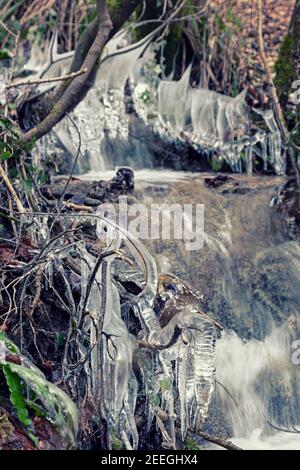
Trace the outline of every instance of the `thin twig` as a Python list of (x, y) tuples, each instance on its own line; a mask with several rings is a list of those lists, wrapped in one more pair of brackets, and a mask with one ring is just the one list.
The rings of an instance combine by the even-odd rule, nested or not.
[(0, 20), (0, 26), (4, 29), (5, 29), (7, 33), (16, 38), (17, 38), (17, 34), (16, 34), (12, 31)]
[(281, 106), (279, 100), (277, 92), (272, 75), (270, 67), (268, 63), (267, 58), (265, 51), (263, 36), (263, 19), (262, 0), (258, 0), (258, 39), (259, 53), (264, 66), (267, 77), (268, 84), (270, 87), (271, 92), (277, 116), (279, 120), (284, 137), (288, 138), (289, 134), (283, 114)]
[(58, 81), (63, 81), (67, 80), (72, 79), (87, 72), (87, 68), (85, 68), (67, 75), (49, 78), (33, 80), (27, 80), (16, 82), (11, 83), (11, 84), (6, 86), (6, 89), (14, 88), (22, 86), (27, 86), (39, 84), (43, 84), (50, 83)]
[(0, 176), (3, 180), (6, 185), (6, 186), (9, 191), (15, 202), (19, 212), (21, 213), (25, 213), (25, 209), (14, 188), (9, 179), (9, 178), (6, 173), (1, 164), (0, 165)]
[(297, 429), (293, 426), (292, 425), (293, 430), (286, 429), (282, 428), (276, 426), (268, 420), (267, 419), (267, 424), (273, 428), (274, 429), (278, 431), (284, 432), (287, 433), (296, 434), (300, 434), (300, 430)]
[(224, 448), (228, 450), (234, 450), (232, 451), (242, 450), (244, 450), (237, 446), (227, 439), (223, 437), (215, 436), (205, 433), (201, 431), (195, 431), (191, 429), (188, 429), (189, 433), (196, 435), (206, 440), (207, 441), (217, 444), (219, 446)]
[(67, 112), (67, 116), (76, 130), (78, 137), (78, 146), (76, 155), (66, 184), (61, 194), (58, 204), (58, 209), (59, 211), (61, 207), (64, 200), (65, 195), (74, 173), (75, 169), (81, 150), (81, 145), (82, 141), (80, 132), (75, 122)]
[[(262, 0), (257, 0), (258, 4), (258, 39), (259, 53), (266, 73), (267, 79), (268, 84), (270, 88), (275, 110), (280, 126), (280, 128), (286, 144), (290, 141), (290, 135), (284, 116), (277, 92), (272, 75), (272, 73), (266, 56), (263, 35), (263, 22), (264, 18), (263, 15)], [(293, 151), (290, 146), (288, 152), (292, 167), (295, 173), (298, 189), (300, 186), (300, 178), (299, 169)]]

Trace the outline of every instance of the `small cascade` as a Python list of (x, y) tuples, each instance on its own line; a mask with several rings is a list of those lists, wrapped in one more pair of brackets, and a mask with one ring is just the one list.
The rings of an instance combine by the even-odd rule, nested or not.
[[(224, 331), (216, 346), (216, 389), (210, 402), (206, 431), (216, 435), (226, 435), (243, 448), (263, 448), (299, 446), (299, 435), (279, 434), (272, 426), (291, 430), (292, 426), (299, 427), (300, 419), (299, 409), (300, 385), (299, 367), (292, 362), (293, 343), (299, 339), (300, 309), (299, 293), (300, 271), (300, 248), (298, 242), (287, 239), (276, 217), (272, 215), (271, 201), (285, 178), (266, 178), (251, 176), (236, 176), (219, 190), (208, 188), (205, 183), (207, 176), (199, 174), (187, 177), (183, 180), (164, 182), (164, 193), (154, 189), (144, 199), (140, 191), (140, 200), (147, 204), (162, 204), (169, 196), (173, 203), (184, 205), (192, 200), (196, 203), (205, 203), (205, 229), (203, 249), (187, 254), (181, 241), (171, 240), (147, 241), (150, 251), (166, 257), (169, 263), (169, 272), (186, 280), (203, 295), (206, 310), (223, 325)], [(189, 354), (188, 349), (183, 344), (177, 354), (185, 362)], [(186, 410), (190, 407), (184, 390), (180, 392), (180, 400)], [(162, 183), (150, 182), (149, 187), (161, 187)], [(179, 362), (177, 372), (181, 374)], [(279, 435), (282, 443), (278, 443)]]

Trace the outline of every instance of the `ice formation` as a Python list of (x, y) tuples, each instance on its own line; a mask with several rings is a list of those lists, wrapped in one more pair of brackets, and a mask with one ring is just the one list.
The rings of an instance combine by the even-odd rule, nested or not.
[[(246, 171), (251, 175), (255, 156), (262, 157), (265, 169), (271, 165), (277, 174), (285, 174), (285, 162), (282, 153), (281, 134), (272, 111), (254, 110), (261, 115), (265, 123), (265, 129), (256, 128), (251, 120), (250, 109), (246, 103), (246, 90), (234, 98), (205, 89), (190, 86), (191, 65), (189, 66), (179, 81), (160, 79), (161, 66), (156, 65), (154, 36), (162, 26), (135, 44), (130, 44), (130, 37), (125, 29), (109, 41), (104, 50), (94, 86), (71, 114), (72, 119), (80, 129), (82, 145), (81, 150), (83, 157), (80, 161), (78, 171), (83, 172), (89, 169), (102, 171), (111, 166), (110, 161), (113, 152), (117, 164), (129, 164), (125, 161), (130, 150), (128, 146), (130, 122), (130, 115), (126, 111), (125, 84), (130, 83), (130, 94), (135, 110), (143, 122), (153, 130), (172, 140), (177, 139), (192, 145), (198, 150), (209, 150), (221, 160), (225, 160), (234, 172)], [(75, 157), (76, 153), (77, 132), (70, 119), (66, 118), (54, 128), (54, 135), (43, 138), (48, 141), (40, 153), (50, 146), (57, 140)], [(48, 55), (47, 64), (42, 67), (39, 74), (50, 76), (58, 66), (62, 69), (69, 63), (71, 54), (58, 55), (55, 51), (57, 39), (55, 34), (50, 50), (55, 52)], [(142, 164), (149, 160), (145, 144), (142, 149), (134, 149), (134, 165), (138, 168), (141, 161), (141, 154), (145, 154)], [(46, 92), (44, 86), (36, 92)]]
[(215, 151), (220, 157), (225, 159), (234, 172), (243, 172), (243, 164), (248, 174), (252, 173), (253, 158), (255, 154), (262, 157), (266, 170), (268, 163), (272, 165), (277, 174), (285, 174), (285, 164), (281, 150), (281, 134), (272, 110), (262, 111), (257, 111), (263, 118), (268, 131), (257, 129), (255, 133), (252, 132), (253, 128), (250, 117), (250, 109), (245, 101), (246, 95), (246, 89), (234, 98), (205, 89), (193, 88), (190, 84), (191, 66), (189, 66), (179, 81), (161, 81), (158, 87), (158, 103), (159, 113), (166, 128), (174, 135), (184, 141), (188, 141), (196, 147), (205, 148)]
[[(103, 377), (101, 388), (106, 418), (111, 428), (120, 435), (127, 448), (138, 448), (138, 434), (135, 422), (135, 413), (138, 385), (132, 366), (133, 358), (137, 362), (143, 378), (148, 412), (148, 428), (154, 419), (162, 434), (163, 444), (166, 448), (176, 448), (175, 419), (180, 416), (181, 433), (183, 440), (189, 428), (199, 429), (205, 421), (215, 381), (215, 352), (216, 330), (213, 321), (193, 307), (187, 306), (177, 313), (166, 326), (161, 327), (153, 306), (157, 288), (157, 274), (156, 263), (146, 248), (126, 231), (114, 225), (116, 233), (115, 239), (108, 244), (110, 250), (118, 251), (122, 244), (135, 261), (140, 270), (145, 274), (145, 284), (143, 290), (134, 301), (134, 310), (140, 321), (141, 328), (138, 337), (131, 335), (127, 325), (121, 315), (120, 300), (118, 290), (112, 281), (112, 264), (115, 254), (106, 259), (104, 271), (98, 270), (97, 283), (105, 286), (105, 292), (95, 286), (91, 291), (88, 310), (96, 312), (104, 312), (103, 327), (100, 341), (101, 360), (95, 356), (96, 373)], [(98, 222), (98, 236), (102, 238), (105, 221), (102, 217)], [(86, 289), (86, 279), (84, 275), (82, 290)], [(90, 326), (91, 337), (93, 337), (93, 319)], [(93, 264), (90, 259), (89, 264), (93, 270)], [(103, 310), (103, 298), (105, 303)]]

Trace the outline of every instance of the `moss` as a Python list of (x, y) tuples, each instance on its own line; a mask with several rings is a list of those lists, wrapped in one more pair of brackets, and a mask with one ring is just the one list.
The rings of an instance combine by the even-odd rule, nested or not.
[(14, 431), (14, 427), (9, 420), (5, 412), (2, 414), (1, 412), (0, 417), (0, 442), (4, 443), (8, 441), (13, 433)]
[(275, 83), (280, 101), (284, 106), (288, 99), (288, 95), (291, 89), (292, 82), (296, 79), (295, 72), (295, 68), (293, 59), (294, 55), (294, 40), (292, 36), (288, 34), (283, 41), (282, 45), (280, 50), (279, 57), (275, 65), (276, 76)]
[(112, 440), (112, 449), (115, 450), (120, 450), (124, 449), (124, 446), (122, 440), (114, 434), (113, 433), (111, 438)]
[(117, 10), (123, 7), (123, 0), (108, 0), (107, 4), (109, 9), (113, 10)]
[(187, 437), (184, 443), (184, 450), (201, 450), (201, 448), (195, 439), (191, 438), (192, 437)]

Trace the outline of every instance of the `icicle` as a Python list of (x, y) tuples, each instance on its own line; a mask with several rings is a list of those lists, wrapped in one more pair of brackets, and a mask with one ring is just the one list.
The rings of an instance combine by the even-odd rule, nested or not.
[[(158, 106), (160, 117), (165, 129), (175, 138), (192, 143), (197, 150), (205, 148), (216, 151), (223, 156), (233, 172), (242, 172), (244, 159), (247, 172), (251, 175), (253, 163), (252, 155), (259, 152), (256, 148), (258, 143), (262, 143), (268, 140), (270, 157), (268, 163), (272, 165), (277, 174), (283, 174), (285, 170), (285, 164), (281, 152), (281, 134), (272, 111), (254, 110), (263, 116), (269, 131), (267, 136), (261, 129), (257, 129), (253, 136), (251, 131), (250, 110), (246, 103), (246, 90), (233, 98), (205, 89), (193, 88), (189, 85), (190, 69), (189, 67), (179, 81), (161, 81), (158, 88)], [(263, 156), (265, 169), (267, 164), (265, 152)]]

